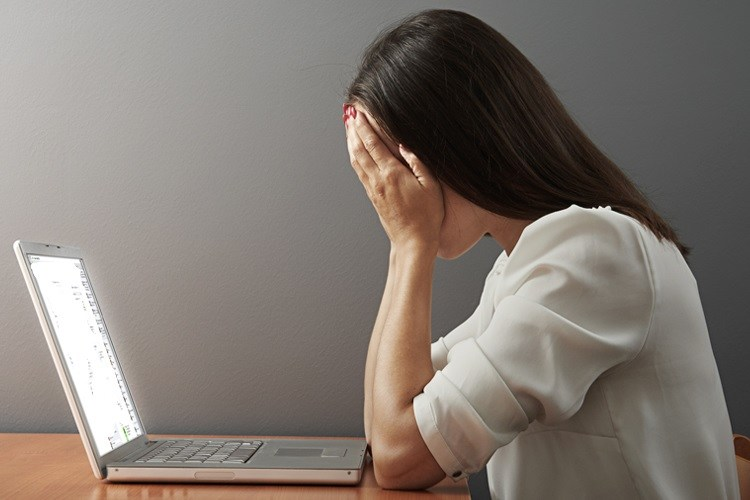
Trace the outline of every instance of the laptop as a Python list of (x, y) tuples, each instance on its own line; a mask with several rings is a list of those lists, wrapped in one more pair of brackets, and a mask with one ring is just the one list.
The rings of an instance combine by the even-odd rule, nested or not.
[(113, 482), (216, 482), (333, 484), (357, 484), (361, 479), (366, 453), (365, 439), (263, 439), (221, 438), (150, 440), (146, 433), (119, 363), (80, 250), (72, 247), (16, 241), (14, 249), (95, 476)]

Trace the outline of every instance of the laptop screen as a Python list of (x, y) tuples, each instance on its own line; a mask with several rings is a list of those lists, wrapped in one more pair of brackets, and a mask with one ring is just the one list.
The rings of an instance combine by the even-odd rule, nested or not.
[(107, 331), (82, 261), (77, 258), (36, 255), (28, 254), (30, 266), (49, 316), (53, 333), (56, 338), (82, 410), (93, 438), (98, 454), (102, 456), (143, 434), (134, 406), (124, 382), (122, 372), (112, 349)]

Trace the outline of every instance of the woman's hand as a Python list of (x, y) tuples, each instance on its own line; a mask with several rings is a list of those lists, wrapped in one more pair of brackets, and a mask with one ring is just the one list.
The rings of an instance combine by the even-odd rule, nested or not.
[(413, 154), (402, 147), (398, 148), (406, 163), (399, 160), (389, 149), (370, 124), (369, 120), (363, 111), (350, 106), (344, 116), (346, 127), (347, 144), (351, 163), (379, 216), (382, 225), (395, 249), (416, 247), (420, 250), (437, 253), (440, 231), (444, 215), (443, 197), (440, 185), (421, 161)]

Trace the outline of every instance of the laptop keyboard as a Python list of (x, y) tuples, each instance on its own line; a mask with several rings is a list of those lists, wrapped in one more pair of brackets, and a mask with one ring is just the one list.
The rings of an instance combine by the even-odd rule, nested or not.
[(247, 462), (263, 443), (257, 440), (249, 441), (185, 440), (174, 440), (164, 442), (155, 449), (135, 461), (137, 463), (173, 463), (196, 464), (239, 464)]

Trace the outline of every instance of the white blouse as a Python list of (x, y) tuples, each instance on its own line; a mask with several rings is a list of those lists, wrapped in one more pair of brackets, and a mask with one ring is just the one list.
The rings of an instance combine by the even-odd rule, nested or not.
[(478, 308), (469, 319), (431, 346), (435, 375), (412, 405), (420, 432), (435, 459), (448, 475), (457, 479), (486, 467), (492, 498), (547, 499), (620, 498), (735, 499), (739, 496), (730, 421), (694, 277), (675, 245), (661, 241), (635, 220), (606, 208), (586, 209), (574, 206), (544, 217), (527, 226), (510, 256), (503, 251), (487, 278)]

